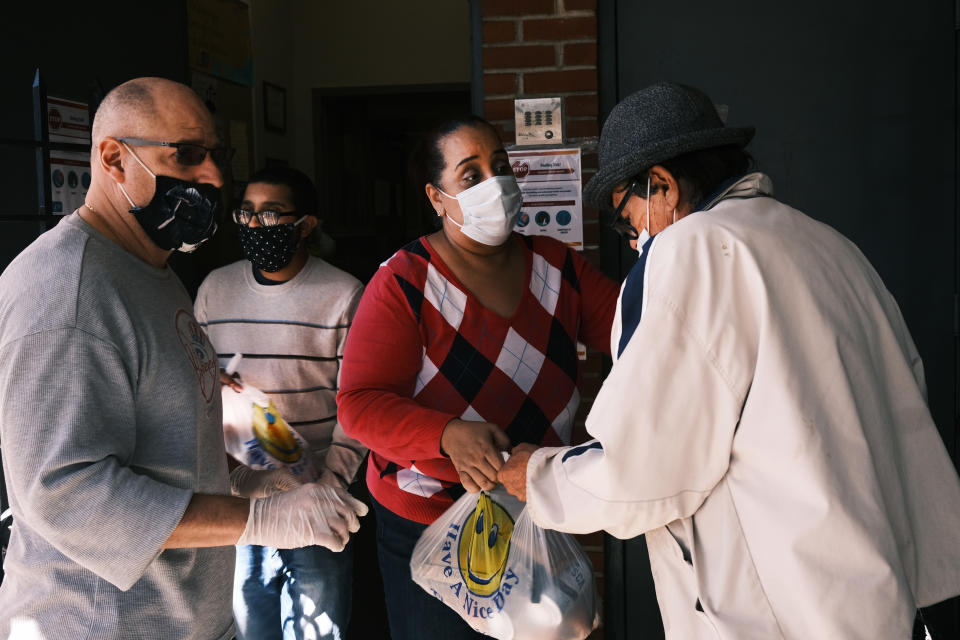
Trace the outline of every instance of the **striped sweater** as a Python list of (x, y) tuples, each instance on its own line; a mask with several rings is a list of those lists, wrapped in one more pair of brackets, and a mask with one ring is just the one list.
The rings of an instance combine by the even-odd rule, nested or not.
[(444, 426), (453, 418), (492, 422), (504, 428), (513, 443), (530, 442), (551, 445), (568, 444), (579, 402), (577, 341), (609, 353), (609, 337), (619, 288), (573, 250), (547, 237), (524, 237), (528, 283), (518, 308), (509, 319), (483, 307), (441, 260), (425, 238), (412, 242), (382, 265), (369, 284), (358, 309), (345, 351), (338, 404), (340, 420), (345, 430), (371, 449), (367, 484), (375, 500), (404, 518), (430, 524), (464, 491), (452, 463), (440, 452), (440, 439)]
[(344, 435), (337, 422), (336, 395), (344, 342), (363, 289), (357, 279), (316, 257), (310, 257), (301, 271), (289, 281), (275, 285), (262, 285), (255, 281), (250, 261), (242, 260), (213, 271), (200, 286), (195, 304), (195, 316), (206, 331), (217, 352), (221, 368), (236, 353), (244, 353), (239, 369), (243, 382), (255, 386), (269, 395), (282, 416), (305, 439), (324, 466), (349, 483), (366, 454), (363, 446)]

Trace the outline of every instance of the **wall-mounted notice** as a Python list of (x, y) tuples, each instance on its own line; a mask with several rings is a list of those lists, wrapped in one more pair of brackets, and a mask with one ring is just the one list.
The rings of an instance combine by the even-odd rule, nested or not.
[(223, 0), (187, 0), (187, 11), (188, 62), (192, 69), (248, 87), (253, 85), (253, 69), (248, 2), (239, 2)]
[(47, 101), (48, 131), (50, 142), (63, 142), (83, 144), (90, 144), (90, 125), (89, 108), (86, 103), (56, 97), (48, 96)]
[(581, 151), (579, 147), (548, 149), (511, 149), (508, 153), (514, 173), (523, 195), (523, 205), (515, 230), (526, 235), (549, 235), (578, 250), (583, 250), (582, 192), (581, 177)]
[(89, 153), (77, 152), (51, 151), (50, 158), (51, 204), (51, 213), (61, 215), (71, 213), (83, 205), (90, 183), (90, 162)]

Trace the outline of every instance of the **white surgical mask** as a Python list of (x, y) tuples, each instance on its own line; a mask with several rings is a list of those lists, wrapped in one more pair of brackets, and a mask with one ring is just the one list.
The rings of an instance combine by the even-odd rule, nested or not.
[(644, 228), (638, 232), (637, 245), (637, 249), (638, 257), (642, 256), (643, 252), (643, 247), (650, 237), (649, 229), (650, 225), (650, 203), (651, 185), (649, 176), (648, 175), (646, 190), (646, 224)]
[[(651, 185), (649, 175), (647, 181), (646, 204), (646, 227), (638, 233), (637, 246), (638, 257), (643, 254), (643, 247), (650, 238), (651, 236), (649, 232), (650, 224), (650, 205)], [(674, 207), (672, 223), (677, 223), (677, 211)]]
[(457, 199), (465, 222), (459, 224), (450, 217), (450, 222), (459, 227), (463, 234), (479, 243), (491, 246), (499, 246), (508, 239), (514, 227), (522, 205), (522, 194), (516, 181), (512, 175), (492, 177), (453, 196), (439, 190), (444, 196)]

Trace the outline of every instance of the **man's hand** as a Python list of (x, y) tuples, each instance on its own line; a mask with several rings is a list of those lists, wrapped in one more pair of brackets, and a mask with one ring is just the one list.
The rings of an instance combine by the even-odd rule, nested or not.
[(310, 483), (289, 491), (258, 499), (251, 500), (246, 527), (236, 545), (259, 545), (282, 549), (297, 548), (312, 545), (321, 545), (337, 552), (342, 551), (349, 540), (350, 533), (359, 530), (359, 517), (367, 514), (367, 506), (342, 489)]
[(539, 447), (525, 442), (514, 447), (509, 458), (497, 474), (497, 478), (504, 486), (508, 492), (522, 501), (526, 502), (526, 482), (527, 464), (531, 456)]
[(219, 376), (222, 386), (228, 386), (236, 392), (239, 393), (243, 390), (243, 386), (240, 381), (239, 374), (232, 374), (234, 375), (227, 374), (225, 370), (221, 369), (219, 371)]
[(441, 449), (450, 459), (459, 474), (461, 482), (468, 492), (475, 493), (481, 490), (493, 490), (497, 481), (497, 473), (503, 464), (501, 452), (510, 446), (509, 436), (497, 425), (490, 423), (453, 419), (445, 427), (441, 436)]
[(230, 472), (231, 493), (235, 496), (249, 498), (261, 498), (298, 487), (302, 483), (288, 469), (284, 468), (269, 470), (255, 470), (243, 465), (239, 465)]

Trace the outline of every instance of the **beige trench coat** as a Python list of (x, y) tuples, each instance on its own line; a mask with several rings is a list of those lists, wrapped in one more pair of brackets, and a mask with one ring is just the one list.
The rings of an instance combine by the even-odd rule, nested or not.
[[(960, 483), (927, 408), (922, 364), (895, 302), (861, 252), (834, 230), (762, 194), (773, 191), (766, 176), (751, 173), (709, 210), (688, 216), (658, 235), (650, 248), (645, 272), (642, 320), (603, 385), (585, 423), (596, 442), (593, 447), (540, 449), (528, 463), (527, 501), (538, 525), (570, 532), (606, 531), (623, 539), (646, 533), (658, 599), (669, 639), (909, 639), (916, 608), (960, 593)], [(614, 354), (619, 340), (619, 321), (614, 332)]]

